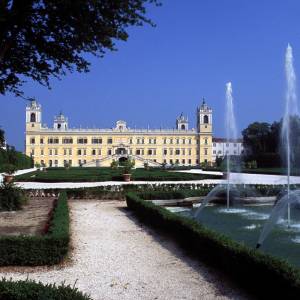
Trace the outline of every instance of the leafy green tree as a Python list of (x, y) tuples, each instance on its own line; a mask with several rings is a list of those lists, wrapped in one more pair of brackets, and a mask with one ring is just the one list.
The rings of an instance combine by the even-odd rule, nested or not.
[(49, 76), (60, 78), (68, 71), (88, 72), (90, 63), (86, 59), (85, 53), (101, 57), (108, 51), (116, 50), (115, 44), (116, 40), (126, 41), (128, 37), (127, 27), (132, 26), (140, 26), (146, 23), (153, 25), (151, 21), (146, 16), (146, 5), (151, 4), (159, 5), (158, 0), (0, 0), (0, 94), (11, 92), (18, 96), (23, 95), (21, 88), (25, 78), (29, 78), (49, 88)]
[(246, 128), (242, 131), (243, 139), (244, 146), (248, 149), (254, 154), (265, 153), (273, 153), (278, 151), (280, 124), (275, 121), (272, 125), (266, 122), (255, 122), (251, 124)]
[(0, 147), (3, 147), (5, 144), (5, 134), (4, 129), (3, 131), (0, 127)]

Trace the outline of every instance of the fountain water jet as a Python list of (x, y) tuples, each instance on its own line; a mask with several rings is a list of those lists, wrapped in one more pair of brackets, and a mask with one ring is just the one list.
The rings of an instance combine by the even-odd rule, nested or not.
[[(231, 172), (231, 161), (229, 153), (227, 153), (226, 158), (227, 180), (226, 185), (219, 185), (214, 188), (205, 198), (202, 202), (200, 206), (195, 213), (195, 218), (199, 218), (200, 214), (203, 209), (209, 202), (217, 197), (226, 193), (226, 207), (229, 212), (231, 195), (239, 195), (241, 192), (241, 187), (235, 184), (239, 182), (233, 183), (230, 176)], [(231, 81), (226, 84), (226, 116), (225, 120), (226, 136), (227, 144), (232, 140), (237, 140), (237, 128), (235, 118), (233, 100), (233, 94)], [(247, 193), (252, 195), (254, 191), (246, 191), (245, 186), (242, 192)], [(240, 172), (240, 165), (237, 169), (238, 172)]]
[(256, 248), (259, 248), (274, 226), (278, 222), (279, 218), (283, 216), (287, 209), (287, 219), (288, 227), (290, 227), (291, 217), (290, 211), (291, 209), (291, 204), (299, 203), (300, 191), (291, 191), (290, 186), (290, 182), (291, 166), (294, 158), (293, 152), (295, 147), (291, 138), (292, 137), (291, 126), (291, 120), (294, 116), (298, 116), (299, 114), (296, 91), (296, 76), (293, 63), (293, 53), (292, 48), (288, 43), (285, 56), (285, 71), (287, 86), (285, 101), (285, 110), (282, 122), (281, 135), (281, 145), (283, 157), (286, 163), (287, 187), (287, 191), (285, 195), (278, 200), (272, 211), (269, 219), (263, 229), (259, 238)]
[[(282, 144), (285, 149), (285, 158), (287, 169), (287, 194), (289, 199), (290, 191), (290, 182), (291, 162), (292, 158), (291, 145), (291, 125), (290, 123), (292, 115), (298, 115), (298, 109), (296, 91), (296, 77), (293, 64), (293, 56), (292, 47), (288, 44), (286, 51), (285, 60), (285, 69), (287, 84), (285, 111), (282, 124), (281, 137)], [(288, 227), (290, 224), (290, 204), (288, 204)]]
[[(231, 82), (227, 82), (229, 83), (226, 83), (226, 126), (225, 124), (226, 130), (226, 134), (227, 144), (229, 143), (230, 139), (232, 139), (236, 140), (237, 138), (237, 129), (234, 112), (233, 103), (232, 86)], [(231, 171), (230, 160), (230, 154), (229, 156), (227, 152), (226, 158), (227, 174), (227, 209), (229, 209), (230, 183), (231, 185), (230, 176)]]

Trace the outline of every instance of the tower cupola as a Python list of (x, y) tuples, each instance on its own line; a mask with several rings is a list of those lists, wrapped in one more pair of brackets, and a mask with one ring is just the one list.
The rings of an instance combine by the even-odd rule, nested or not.
[(61, 130), (67, 130), (68, 128), (68, 118), (63, 115), (61, 111), (60, 114), (56, 116), (55, 115), (54, 122), (54, 129)]
[(177, 130), (188, 130), (188, 118), (181, 113), (181, 114), (176, 120), (176, 126)]
[(28, 105), (26, 107), (26, 129), (29, 130), (34, 130), (39, 129), (41, 128), (42, 116), (42, 110), (41, 106), (36, 100), (32, 99)]
[(212, 110), (207, 104), (204, 98), (203, 98), (201, 106), (197, 108), (197, 129), (199, 133), (203, 132), (207, 133), (208, 132), (212, 132)]

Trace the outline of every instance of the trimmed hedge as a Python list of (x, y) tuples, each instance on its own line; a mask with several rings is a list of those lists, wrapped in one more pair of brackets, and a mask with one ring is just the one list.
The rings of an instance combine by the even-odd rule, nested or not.
[(267, 299), (300, 299), (300, 271), (283, 260), (273, 257), (234, 241), (221, 234), (207, 228), (201, 225), (192, 219), (174, 214), (161, 207), (155, 205), (148, 201), (143, 200), (136, 194), (131, 192), (126, 195), (127, 205), (129, 209), (133, 210), (140, 220), (152, 226), (169, 234), (186, 249), (208, 264), (213, 266), (219, 269), (257, 297)]
[[(188, 183), (178, 184), (174, 183), (162, 184), (153, 184), (150, 183), (146, 184), (134, 184), (114, 185), (94, 187), (76, 188), (70, 188), (64, 189), (68, 198), (83, 199), (89, 199), (110, 200), (114, 199), (125, 200), (125, 196), (127, 192), (137, 192), (142, 198), (151, 200), (156, 199), (182, 199), (188, 197), (205, 196), (217, 185), (213, 184), (194, 184)], [(287, 187), (283, 185), (245, 185), (249, 188), (254, 188), (263, 196), (276, 196)], [(58, 188), (54, 189), (41, 189), (40, 191), (47, 194), (60, 193), (61, 189)], [(290, 189), (299, 189), (300, 185), (292, 185)], [(36, 194), (37, 190), (27, 190), (28, 193)], [(244, 185), (240, 185), (242, 189)]]
[(34, 300), (55, 300), (59, 299), (64, 300), (91, 300), (91, 297), (81, 292), (76, 288), (63, 284), (58, 286), (54, 284), (47, 284), (45, 285), (40, 282), (36, 282), (31, 280), (21, 281), (23, 280), (18, 281), (6, 280), (4, 277), (0, 282), (0, 300), (25, 300), (23, 299)]
[(66, 255), (68, 251), (69, 241), (69, 213), (66, 193), (62, 192), (60, 195), (53, 212), (51, 220), (49, 222), (49, 228), (47, 234), (40, 236), (4, 236), (0, 237), (0, 266), (17, 265), (28, 265), (32, 266), (41, 265), (51, 265), (59, 263)]

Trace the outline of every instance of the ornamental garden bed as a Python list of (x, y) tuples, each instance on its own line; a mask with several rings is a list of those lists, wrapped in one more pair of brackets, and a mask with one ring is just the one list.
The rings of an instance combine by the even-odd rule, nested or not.
[[(15, 177), (16, 181), (45, 182), (85, 182), (108, 181), (123, 181), (123, 170), (121, 167), (116, 169), (109, 168), (77, 167), (68, 169), (62, 168), (48, 168), (45, 172), (37, 171), (21, 175)], [(157, 168), (150, 168), (149, 170), (145, 169), (133, 169), (131, 172), (133, 181), (185, 181), (192, 180), (215, 179), (221, 179), (223, 176), (215, 175), (192, 174), (175, 172)]]
[[(22, 227), (21, 221), (16, 223), (14, 227), (12, 222), (12, 226), (7, 230), (6, 234), (0, 236), (0, 266), (4, 266), (21, 265), (26, 266), (49, 265), (57, 264), (64, 259), (68, 252), (70, 236), (69, 235), (69, 213), (67, 200), (67, 196), (65, 192), (61, 192), (57, 201), (55, 201), (52, 210), (50, 205), (42, 204), (43, 208), (42, 216), (38, 216), (37, 220), (33, 221), (34, 217), (28, 222), (31, 223), (27, 229), (26, 223)], [(23, 219), (26, 214), (33, 216), (33, 214), (30, 209), (26, 212), (23, 212)], [(39, 201), (40, 205), (42, 201), (51, 202), (51, 201), (44, 198)], [(5, 224), (1, 229), (5, 231)], [(37, 213), (37, 207), (34, 212)]]
[(53, 207), (55, 198), (51, 197), (40, 198), (38, 197), (32, 197), (27, 200), (27, 203), (23, 206), (21, 210), (13, 211), (0, 211), (0, 236), (36, 235), (43, 235), (45, 226), (47, 223), (49, 218), (49, 214)]

